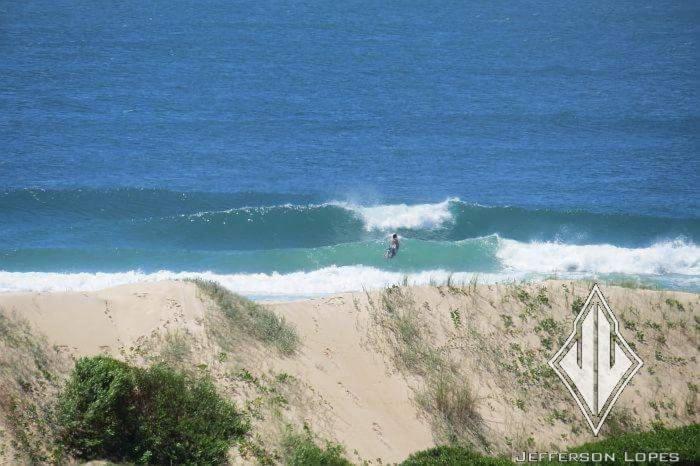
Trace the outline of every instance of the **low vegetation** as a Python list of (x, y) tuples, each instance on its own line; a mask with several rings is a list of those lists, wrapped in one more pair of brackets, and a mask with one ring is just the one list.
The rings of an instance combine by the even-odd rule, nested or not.
[(388, 340), (394, 361), (399, 369), (422, 376), (427, 376), (441, 370), (445, 363), (437, 348), (436, 349), (430, 340), (429, 328), (423, 318), (423, 313), (413, 300), (409, 293), (396, 285), (383, 291), (381, 295), (381, 303), (375, 304), (371, 297), (369, 301), (373, 318), (383, 332), (383, 337)]
[(296, 329), (284, 319), (263, 305), (256, 303), (228, 290), (216, 282), (202, 279), (192, 279), (200, 292), (212, 300), (223, 315), (224, 319), (215, 326), (214, 333), (222, 347), (230, 348), (233, 341), (245, 335), (250, 335), (262, 343), (274, 346), (282, 355), (291, 355), (295, 353), (300, 343)]
[(160, 355), (163, 361), (174, 366), (181, 364), (192, 354), (191, 343), (191, 336), (181, 330), (166, 332), (160, 350)]
[(407, 289), (395, 285), (384, 290), (380, 296), (381, 302), (377, 303), (368, 295), (369, 311), (380, 333), (374, 337), (377, 345), (388, 345), (390, 355), (398, 369), (422, 379), (422, 386), (416, 389), (416, 402), (431, 419), (439, 438), (452, 442), (457, 441), (484, 443), (482, 430), (483, 422), (477, 410), (477, 400), (465, 377), (461, 374), (458, 365), (452, 362), (448, 352), (433, 343), (429, 325), (425, 322), (424, 313), (431, 311), (424, 306), (418, 306)]
[(573, 301), (571, 307), (572, 312), (574, 315), (578, 315), (583, 308), (583, 307), (585, 303), (584, 299), (582, 297), (578, 296)]
[[(124, 464), (226, 464), (230, 455), (261, 464), (306, 465), (347, 465), (364, 461), (357, 449), (348, 454), (343, 445), (316, 436), (306, 424), (318, 427), (323, 416), (308, 416), (315, 393), (295, 371), (293, 366), (274, 369), (260, 368), (240, 356), (246, 348), (259, 347), (267, 357), (294, 355), (300, 344), (296, 330), (279, 315), (212, 282), (195, 280), (198, 293), (209, 305), (203, 337), (190, 328), (169, 327), (142, 345), (141, 359), (125, 357), (126, 363), (107, 357), (82, 358), (75, 365), (57, 347), (52, 348), (21, 319), (0, 310), (0, 460), (14, 464), (69, 464), (77, 460), (103, 460)], [(410, 455), (402, 465), (512, 465), (510, 458), (491, 455), (533, 451), (556, 451), (556, 446), (570, 445), (587, 428), (547, 361), (570, 331), (572, 315), (580, 312), (584, 299), (570, 283), (543, 286), (523, 284), (475, 288), (451, 282), (432, 291), (438, 302), (407, 287), (396, 286), (366, 294), (366, 306), (358, 296), (353, 299), (356, 310), (368, 311), (371, 321), (362, 337), (387, 357), (389, 370), (400, 372), (413, 392), (412, 400), (422, 417), (431, 423), (437, 447)], [(699, 424), (670, 430), (663, 427), (697, 421), (698, 384), (683, 380), (681, 396), (662, 396), (644, 402), (646, 419), (635, 410), (618, 405), (605, 423), (601, 436), (608, 439), (571, 448), (571, 452), (602, 452), (624, 458), (624, 452), (678, 452), (686, 463), (700, 462), (696, 438), (700, 437)], [(646, 301), (628, 303), (618, 313), (626, 338), (648, 354), (644, 359), (650, 375), (661, 374), (664, 365), (687, 371), (697, 359), (675, 350), (679, 341), (691, 340), (700, 321), (692, 307), (698, 303), (660, 293), (649, 305), (654, 313), (647, 313)], [(537, 433), (518, 435), (521, 423), (497, 437), (488, 421), (493, 398), (473, 390), (486, 374), (500, 378), (491, 382), (503, 388), (503, 398), (519, 423), (528, 418), (561, 434), (562, 443), (536, 444)], [(237, 407), (216, 393), (236, 398)], [(217, 390), (206, 374), (216, 376)]]
[(401, 466), (445, 466), (462, 465), (485, 466), (510, 466), (515, 464), (508, 459), (484, 456), (471, 450), (468, 448), (456, 446), (440, 446), (415, 453), (401, 463)]
[(618, 286), (623, 288), (634, 289), (659, 290), (659, 285), (651, 281), (640, 278), (621, 278), (619, 279), (606, 280), (606, 285), (611, 286)]
[(430, 376), (426, 381), (424, 389), (417, 394), (416, 400), (421, 408), (432, 415), (436, 419), (444, 437), (452, 441), (477, 438), (482, 444), (482, 421), (476, 409), (477, 399), (468, 384), (451, 371), (444, 370)]
[(160, 363), (145, 370), (111, 358), (102, 356), (79, 359), (65, 389), (59, 397), (57, 418), (62, 427), (59, 437), (59, 443), (68, 455), (87, 460), (98, 459), (153, 464), (219, 464), (224, 462), (231, 443), (246, 433), (247, 427), (234, 405), (219, 397), (211, 381), (204, 377), (197, 378), (180, 373)]
[[(700, 436), (700, 423), (672, 429), (659, 429), (647, 432), (626, 434), (612, 437), (604, 440), (588, 443), (566, 450), (572, 453), (601, 453), (615, 456), (615, 461), (606, 461), (605, 464), (620, 465), (630, 464), (625, 458), (625, 451), (632, 459), (636, 453), (679, 453), (680, 464), (697, 464), (700, 459), (700, 445), (697, 441)], [(459, 465), (494, 466), (508, 466), (517, 464), (507, 458), (484, 456), (467, 447), (455, 445), (437, 447), (412, 454), (400, 466), (426, 466)], [(554, 462), (540, 462), (547, 465), (570, 464), (592, 464), (573, 461), (564, 463)], [(654, 460), (645, 464), (658, 464)]]
[(68, 362), (55, 349), (50, 347), (43, 338), (35, 335), (27, 322), (17, 316), (0, 309), (0, 426), (4, 425), (4, 429), (0, 429), (0, 463), (6, 454), (11, 455), (17, 464), (33, 464), (56, 461), (57, 453), (53, 447), (58, 424), (54, 420), (53, 402), (62, 382), (61, 373), (68, 368)]
[(663, 428), (647, 432), (626, 434), (609, 438), (605, 440), (584, 444), (568, 450), (572, 452), (588, 452), (615, 453), (616, 462), (607, 464), (617, 464), (622, 465), (630, 463), (624, 460), (624, 452), (637, 453), (649, 453), (674, 452), (679, 454), (682, 463), (691, 464), (700, 462), (700, 423), (678, 428), (668, 429)]
[(282, 441), (282, 446), (284, 459), (284, 463), (289, 466), (349, 466), (353, 464), (344, 457), (344, 448), (340, 445), (332, 442), (326, 441), (323, 447), (319, 446), (312, 433), (306, 425), (301, 433), (295, 432), (289, 427)]

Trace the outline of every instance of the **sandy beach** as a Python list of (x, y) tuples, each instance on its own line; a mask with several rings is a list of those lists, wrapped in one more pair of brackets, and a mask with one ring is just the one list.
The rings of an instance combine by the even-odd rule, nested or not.
[[(298, 331), (300, 347), (289, 356), (223, 324), (214, 303), (192, 282), (167, 281), (126, 285), (94, 292), (0, 294), (0, 311), (7, 321), (27, 321), (27, 335), (46, 340), (47, 370), (56, 372), (56, 392), (75, 358), (103, 353), (141, 365), (163, 360), (188, 370), (205, 370), (212, 375), (219, 390), (251, 413), (259, 445), (272, 453), (285, 427), (307, 425), (318, 437), (340, 443), (353, 461), (398, 462), (413, 452), (456, 438), (468, 441), (486, 453), (509, 454), (528, 448), (566, 447), (593, 439), (581, 414), (561, 382), (546, 370), (546, 364), (570, 330), (574, 316), (571, 305), (588, 294), (590, 282), (550, 281), (534, 284), (402, 287), (364, 293), (350, 293), (310, 300), (266, 304)], [(698, 422), (696, 386), (700, 383), (697, 338), (700, 295), (689, 293), (601, 286), (621, 325), (623, 335), (645, 363), (616, 404), (602, 435), (661, 424), (675, 426)], [(469, 400), (460, 412), (445, 410), (434, 392), (437, 372), (423, 361), (426, 353), (434, 367), (449, 367), (447, 388)], [(1, 384), (7, 393), (22, 391), (8, 371), (14, 363), (32, 367), (0, 334)], [(0, 411), (4, 460), (10, 464), (13, 453), (10, 412)], [(245, 463), (253, 461), (248, 452), (234, 446), (231, 452), (232, 461)], [(403, 331), (410, 324), (411, 337)]]

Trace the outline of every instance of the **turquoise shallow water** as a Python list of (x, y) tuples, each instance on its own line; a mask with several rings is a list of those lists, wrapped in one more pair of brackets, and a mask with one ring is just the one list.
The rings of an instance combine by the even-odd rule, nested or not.
[[(690, 219), (576, 211), (532, 210), (516, 207), (489, 207), (467, 203), (455, 198), (436, 203), (360, 205), (341, 200), (322, 203), (254, 205), (269, 201), (270, 195), (191, 193), (129, 189), (106, 191), (93, 190), (53, 191), (32, 190), (10, 191), (0, 195), (0, 207), (7, 221), (2, 227), (5, 242), (0, 253), (0, 286), (6, 290), (39, 289), (86, 289), (137, 280), (212, 274), (238, 291), (257, 296), (302, 296), (379, 286), (405, 280), (416, 284), (442, 280), (453, 274), (466, 282), (476, 274), (489, 281), (559, 276), (633, 279), (675, 288), (696, 290), (700, 273), (700, 249), (695, 244), (700, 222)], [(391, 261), (382, 257), (390, 232), (398, 232), (402, 241), (399, 255)]]
[[(307, 294), (377, 286), (408, 277), (419, 282), (453, 273), (493, 280), (562, 274), (640, 279), (685, 289), (699, 288), (700, 180), (697, 43), (700, 6), (673, 2), (597, 2), (581, 5), (534, 1), (500, 4), (491, 2), (292, 4), (257, 2), (178, 2), (167, 6), (130, 1), (96, 7), (90, 2), (29, 1), (0, 4), (0, 290), (88, 288), (170, 274), (211, 272), (238, 291), (257, 296)], [(396, 230), (404, 242), (395, 261), (382, 260), (387, 235)]]

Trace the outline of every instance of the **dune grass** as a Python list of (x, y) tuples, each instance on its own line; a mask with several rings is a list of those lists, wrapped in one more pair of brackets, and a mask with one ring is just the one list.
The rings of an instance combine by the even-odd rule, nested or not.
[(58, 426), (53, 415), (52, 400), (59, 387), (65, 362), (56, 351), (49, 346), (43, 337), (34, 334), (29, 324), (18, 316), (0, 309), (0, 413), (5, 429), (0, 436), (0, 454), (4, 455), (5, 448), (9, 445), (16, 455), (13, 459), (18, 464), (36, 464), (55, 461), (56, 453), (52, 447)]
[(381, 333), (381, 337), (388, 345), (390, 349), (389, 353), (398, 369), (408, 374), (420, 377), (423, 382), (421, 387), (416, 390), (416, 403), (431, 418), (439, 436), (451, 442), (457, 441), (485, 443), (482, 432), (483, 422), (477, 410), (477, 400), (466, 378), (460, 372), (458, 366), (451, 361), (448, 352), (442, 350), (433, 343), (431, 332), (424, 315), (429, 309), (416, 304), (408, 289), (396, 286), (392, 286), (382, 291), (377, 304), (368, 293), (368, 302), (371, 315)]
[(422, 320), (421, 312), (409, 294), (397, 286), (393, 286), (384, 290), (381, 295), (381, 305), (379, 309), (374, 309), (373, 318), (384, 331), (393, 350), (395, 362), (399, 368), (418, 375), (425, 376), (439, 370), (444, 362), (435, 348), (431, 345), (427, 327)]
[(458, 441), (475, 437), (481, 444), (485, 443), (482, 433), (482, 420), (477, 410), (477, 399), (470, 387), (457, 373), (445, 369), (430, 375), (426, 381), (424, 389), (417, 394), (416, 399), (419, 406), (436, 420), (444, 437), (451, 441)]
[(187, 333), (179, 329), (168, 331), (165, 335), (160, 350), (160, 355), (163, 361), (172, 365), (178, 365), (183, 363), (192, 353), (191, 342), (191, 338)]
[(612, 278), (605, 281), (605, 284), (609, 286), (618, 286), (623, 288), (632, 289), (659, 290), (663, 288), (660, 285), (651, 281), (640, 278), (627, 278), (622, 277), (618, 278)]
[(226, 328), (218, 328), (214, 330), (222, 347), (230, 347), (236, 335), (250, 335), (262, 343), (273, 346), (284, 355), (293, 355), (298, 349), (300, 342), (296, 329), (285, 320), (263, 305), (254, 302), (230, 291), (214, 281), (198, 279), (190, 280), (196, 285), (200, 292), (211, 299), (225, 318), (224, 323)]

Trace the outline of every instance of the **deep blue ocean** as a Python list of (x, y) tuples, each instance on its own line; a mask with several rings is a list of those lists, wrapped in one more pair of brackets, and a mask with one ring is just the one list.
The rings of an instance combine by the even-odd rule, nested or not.
[[(50, 1), (0, 2), (0, 291), (90, 289), (140, 280), (198, 275), (217, 279), (232, 289), (255, 298), (299, 297), (379, 286), (404, 280), (415, 283), (452, 279), (490, 281), (565, 276), (646, 282), (672, 288), (700, 291), (700, 2), (639, 1), (593, 2), (143, 2)], [(403, 244), (395, 260), (382, 258), (389, 234), (397, 231)]]

